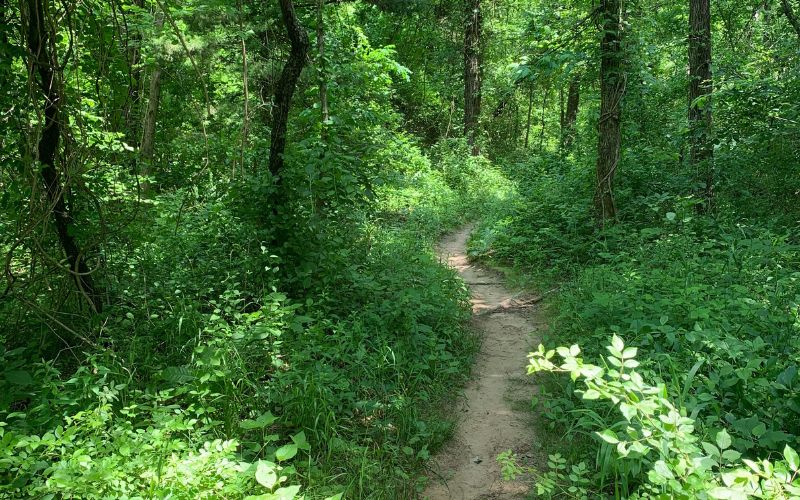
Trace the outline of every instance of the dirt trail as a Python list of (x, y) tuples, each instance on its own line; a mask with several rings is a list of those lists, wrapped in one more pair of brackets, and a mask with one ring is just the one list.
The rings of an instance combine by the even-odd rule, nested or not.
[(430, 500), (507, 499), (525, 498), (528, 489), (524, 483), (503, 482), (496, 457), (501, 452), (512, 449), (529, 463), (539, 454), (531, 446), (535, 441), (528, 408), (535, 388), (525, 374), (527, 354), (531, 351), (539, 330), (546, 327), (537, 318), (535, 297), (524, 297), (507, 289), (498, 273), (470, 264), (466, 255), (466, 244), (473, 226), (467, 226), (445, 237), (439, 244), (438, 255), (459, 272), (472, 293), (473, 325), (481, 336), (482, 347), (476, 358), (472, 376), (456, 409), (458, 422), (453, 439), (436, 457), (429, 485), (422, 497)]

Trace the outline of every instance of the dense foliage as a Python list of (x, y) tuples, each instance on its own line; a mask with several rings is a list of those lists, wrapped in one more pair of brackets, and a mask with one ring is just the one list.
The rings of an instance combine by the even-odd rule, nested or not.
[(517, 463), (511, 452), (500, 457), (507, 476), (529, 476), (537, 495), (554, 497), (697, 498), (789, 497), (798, 494), (800, 305), (800, 126), (800, 4), (795, 0), (525, 0), (274, 2), (206, 0), (24, 0), (0, 5), (0, 498), (412, 498), (422, 491), (429, 456), (448, 438), (453, 417), (441, 408), (467, 374), (479, 341), (468, 328), (468, 292), (454, 273), (437, 262), (432, 246), (441, 233), (469, 220), (480, 221), (470, 246), (473, 256), (504, 266), (546, 295), (552, 323), (543, 344), (574, 346), (532, 354), (530, 371), (543, 386), (533, 405), (548, 433), (549, 468), (538, 470)]
[[(797, 387), (800, 286), (800, 244), (797, 177), (799, 128), (796, 123), (798, 87), (798, 39), (780, 2), (712, 2), (714, 150), (713, 210), (703, 210), (703, 192), (688, 154), (691, 139), (687, 125), (686, 2), (626, 2), (624, 45), (627, 86), (623, 102), (622, 148), (615, 189), (617, 216), (614, 224), (601, 229), (591, 208), (595, 185), (591, 169), (596, 153), (598, 103), (593, 99), (594, 88), (584, 75), (576, 144), (569, 149), (558, 143), (558, 127), (548, 126), (544, 144), (535, 155), (518, 151), (504, 157), (507, 174), (519, 183), (519, 197), (487, 218), (473, 241), (473, 253), (514, 265), (518, 273), (550, 294), (551, 328), (543, 340), (545, 346), (580, 345), (564, 351), (566, 364), (534, 356), (532, 371), (572, 371), (572, 378), (540, 377), (545, 389), (533, 402), (549, 427), (560, 429), (584, 445), (570, 448), (551, 442), (549, 469), (532, 471), (540, 496), (701, 498), (790, 497), (797, 495), (798, 404)], [(585, 54), (585, 76), (593, 71), (591, 52), (583, 52), (585, 32), (573, 31), (584, 6), (575, 1), (562, 16), (555, 4), (531, 15), (537, 64), (554, 59), (558, 72), (570, 69), (575, 54)], [(624, 339), (637, 374), (620, 378), (621, 347), (605, 349), (612, 334)], [(511, 476), (524, 472), (507, 454), (502, 458)], [(606, 376), (580, 368), (599, 358)], [(533, 72), (544, 92), (550, 83), (541, 69)], [(572, 29), (575, 37), (564, 41), (564, 29)]]
[[(278, 178), (267, 169), (275, 90), (289, 46), (278, 5), (246, 2), (32, 2), (3, 8), (1, 170), (0, 248), (4, 264), (0, 309), (0, 497), (256, 498), (412, 496), (423, 482), (420, 472), (432, 450), (447, 437), (451, 423), (437, 408), (467, 372), (476, 341), (465, 327), (467, 293), (460, 281), (433, 256), (432, 242), (442, 231), (474, 217), (510, 187), (485, 161), (470, 158), (463, 141), (452, 139), (427, 152), (405, 129), (400, 96), (416, 77), (391, 45), (371, 42), (389, 37), (392, 12), (357, 3), (298, 10), (299, 21), (311, 31), (320, 28), (326, 49), (302, 75), (291, 107), (283, 171)], [(58, 142), (53, 165), (60, 176), (55, 191), (63, 206), (42, 185), (42, 142), (50, 123), (40, 110), (54, 102), (58, 105)], [(40, 91), (42, 58), (33, 61), (28, 43), (36, 29), (45, 53), (53, 57), (57, 102)], [(317, 98), (321, 79), (326, 80), (329, 115), (321, 120)], [(80, 254), (76, 263), (65, 249), (60, 223)]]

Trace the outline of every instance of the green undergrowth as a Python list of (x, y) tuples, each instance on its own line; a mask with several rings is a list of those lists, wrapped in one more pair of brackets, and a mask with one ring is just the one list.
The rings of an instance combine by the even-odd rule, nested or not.
[[(763, 467), (755, 472), (745, 461), (783, 458), (786, 446), (797, 450), (800, 444), (800, 407), (797, 353), (800, 348), (800, 235), (796, 228), (797, 215), (787, 206), (781, 217), (760, 215), (754, 204), (727, 205), (723, 194), (714, 217), (696, 214), (692, 197), (665, 193), (633, 198), (629, 186), (648, 174), (645, 168), (632, 172), (619, 189), (620, 222), (598, 231), (590, 213), (591, 179), (574, 166), (538, 160), (521, 175), (512, 163), (507, 168), (519, 183), (520, 196), (488, 213), (471, 242), (473, 254), (510, 268), (518, 280), (548, 294), (546, 310), (552, 324), (541, 342), (548, 347), (580, 345), (580, 359), (603, 360), (613, 333), (638, 350), (637, 371), (653, 388), (663, 384), (663, 400), (674, 406), (679, 414), (692, 420), (689, 441), (671, 441), (633, 453), (621, 453), (618, 440), (604, 439), (597, 433), (608, 429), (633, 441), (631, 417), (618, 409), (619, 397), (587, 397), (581, 377), (567, 378), (554, 374), (537, 375), (542, 388), (533, 406), (553, 435), (566, 435), (570, 446), (558, 441), (551, 444), (550, 467), (532, 474), (542, 496), (634, 497), (664, 494), (695, 499), (713, 487), (733, 488), (730, 474), (746, 469), (759, 480), (774, 479)], [(726, 459), (703, 471), (694, 490), (670, 489), (667, 476), (688, 484), (697, 470), (679, 466), (678, 454), (701, 461), (714, 454), (705, 446), (691, 452), (689, 443), (711, 442), (723, 433), (731, 438)], [(640, 389), (631, 389), (634, 399), (643, 397)], [(740, 498), (732, 494), (712, 498)]]
[[(239, 202), (241, 191), (260, 188), (248, 181), (203, 198), (181, 191), (161, 194), (153, 203), (153, 225), (132, 224), (120, 238), (118, 249), (134, 248), (129, 254), (106, 256), (112, 278), (106, 285), (121, 297), (88, 326), (61, 315), (50, 317), (67, 330), (55, 335), (38, 311), (4, 310), (3, 335), (9, 348), (0, 353), (0, 498), (242, 498), (289, 499), (304, 494), (306, 498), (412, 498), (424, 484), (423, 470), (432, 453), (451, 433), (451, 417), (441, 412), (442, 402), (466, 378), (477, 341), (464, 324), (469, 315), (468, 291), (454, 272), (439, 263), (432, 249), (436, 238), (508, 196), (509, 184), (485, 159), (469, 159), (463, 143), (441, 144), (427, 157), (406, 139), (399, 138), (388, 160), (393, 172), (376, 192), (375, 202), (344, 219), (311, 213), (300, 217), (286, 231), (288, 243), (280, 256), (270, 250), (256, 210)], [(469, 175), (481, 181), (472, 185), (461, 181)], [(140, 242), (130, 248), (122, 245), (128, 240)]]

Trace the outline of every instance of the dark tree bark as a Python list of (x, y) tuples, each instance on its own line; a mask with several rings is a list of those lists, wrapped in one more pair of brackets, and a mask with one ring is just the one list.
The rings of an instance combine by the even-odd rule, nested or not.
[(790, 2), (792, 0), (781, 0), (782, 9), (787, 19), (791, 25), (794, 29), (797, 35), (800, 37), (800, 20), (797, 18), (793, 8)]
[(7, 50), (8, 42), (8, 30), (10, 29), (7, 16), (11, 16), (10, 10), (8, 6), (6, 0), (0, 0), (0, 55), (5, 56), (4, 52)]
[(482, 17), (480, 0), (466, 0), (465, 40), (464, 45), (464, 132), (468, 143), (472, 148), (472, 155), (479, 155), (479, 148), (477, 143), (478, 127), (481, 110), (481, 93), (482, 81), (480, 43), (481, 43)]
[[(243, 91), (243, 119), (241, 136), (240, 159), (240, 172), (243, 178), (245, 169), (245, 155), (248, 145), (250, 122), (249, 99), (249, 79), (248, 58), (246, 42), (244, 34), (245, 31), (244, 26), (242, 1), (239, 0), (238, 4), (239, 16), (239, 26), (241, 34), (242, 79)], [(235, 177), (235, 171), (232, 171), (232, 177)]]
[(44, 99), (44, 127), (38, 145), (38, 160), (42, 163), (41, 175), (48, 201), (51, 208), (58, 238), (67, 259), (71, 274), (78, 288), (95, 311), (101, 311), (102, 304), (80, 247), (74, 237), (74, 226), (73, 219), (63, 197), (64, 190), (57, 164), (57, 155), (61, 133), (61, 123), (66, 120), (61, 111), (62, 99), (60, 94), (61, 82), (54, 50), (54, 35), (46, 21), (44, 0), (27, 0), (29, 67), (38, 73), (38, 83)]
[(324, 10), (324, 0), (318, 0), (317, 13), (317, 39), (318, 61), (319, 83), (319, 91), (321, 110), (321, 116), (323, 131), (329, 120), (328, 95), (325, 56)]
[(541, 118), (540, 123), (541, 125), (540, 132), (539, 151), (543, 150), (543, 146), (545, 138), (546, 130), (546, 116), (547, 104), (550, 92), (550, 88), (546, 88), (543, 97), (541, 112)]
[(571, 149), (575, 139), (575, 128), (580, 100), (580, 80), (577, 76), (572, 78), (569, 85), (566, 106), (562, 127), (562, 147), (565, 151)]
[(269, 167), (271, 174), (279, 179), (283, 166), (283, 155), (285, 150), (288, 116), (292, 98), (298, 80), (305, 65), (309, 46), (309, 39), (305, 30), (300, 24), (296, 16), (292, 0), (279, 0), (283, 21), (288, 33), (291, 45), (290, 55), (284, 67), (275, 92), (275, 105), (276, 109), (273, 115), (270, 152)]
[(532, 123), (533, 101), (533, 85), (531, 82), (528, 95), (528, 108), (527, 115), (525, 136), (524, 143), (524, 147), (527, 149), (529, 145), (530, 132)]
[[(141, 191), (144, 198), (148, 197), (150, 193), (150, 183), (146, 178), (151, 174), (155, 152), (155, 138), (157, 123), (158, 113), (160, 106), (161, 82), (162, 70), (158, 62), (155, 61), (150, 72), (150, 76), (146, 108), (142, 123), (142, 135), (140, 145), (140, 160), (138, 172), (145, 179), (141, 184)], [(164, 19), (160, 15), (156, 21), (155, 25), (158, 30), (162, 30)]]
[(713, 199), (714, 170), (713, 165), (713, 128), (711, 95), (713, 88), (711, 64), (712, 53), (711, 30), (710, 0), (690, 0), (688, 57), (689, 61), (689, 102), (688, 113), (690, 148), (690, 164), (695, 170), (697, 183), (706, 185), (700, 194), (705, 202), (697, 208), (703, 211), (710, 209)]
[[(162, 69), (156, 64), (151, 71), (148, 95), (148, 100), (143, 122), (140, 149), (141, 162), (140, 163), (139, 174), (145, 178), (150, 175), (155, 151), (155, 136), (157, 121), (157, 117), (160, 104), (161, 80)], [(141, 183), (142, 193), (145, 197), (149, 195), (150, 186), (149, 181), (145, 180)]]
[[(0, 0), (0, 57), (5, 58), (10, 58), (9, 49), (10, 49), (8, 36), (10, 29), (9, 19), (11, 16), (10, 8), (7, 4), (7, 0)], [(5, 89), (7, 84), (6, 81), (6, 71), (0, 71), (0, 88)]]
[(597, 217), (602, 226), (617, 217), (613, 191), (613, 184), (620, 159), (621, 133), (621, 102), (625, 91), (626, 77), (623, 67), (622, 38), (622, 11), (621, 0), (601, 0), (600, 11), (602, 36), (601, 45), (600, 87), (601, 100), (599, 123), (598, 156), (596, 168), (597, 183), (594, 202)]

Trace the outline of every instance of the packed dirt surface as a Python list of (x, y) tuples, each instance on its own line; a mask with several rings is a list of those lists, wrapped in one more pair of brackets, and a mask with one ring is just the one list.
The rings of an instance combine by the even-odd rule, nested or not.
[(529, 487), (524, 482), (503, 482), (496, 456), (511, 449), (526, 463), (538, 462), (538, 451), (533, 445), (536, 440), (531, 420), (530, 401), (536, 390), (526, 373), (527, 355), (537, 341), (538, 331), (546, 327), (537, 318), (536, 304), (539, 299), (515, 294), (504, 286), (503, 279), (498, 273), (473, 265), (468, 261), (466, 247), (473, 226), (468, 226), (442, 239), (438, 249), (439, 257), (458, 271), (472, 292), (473, 326), (481, 337), (481, 349), (476, 359), (471, 380), (465, 388), (463, 398), (455, 408), (457, 424), (453, 439), (435, 458), (428, 487), (422, 497), (430, 500), (509, 499), (526, 498)]

